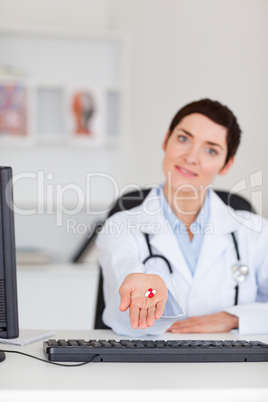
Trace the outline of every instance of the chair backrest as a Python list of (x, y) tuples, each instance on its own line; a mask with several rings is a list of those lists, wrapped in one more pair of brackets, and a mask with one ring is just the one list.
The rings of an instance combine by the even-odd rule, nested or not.
[[(120, 211), (128, 210), (140, 205), (144, 200), (147, 196), (151, 190), (151, 189), (144, 189), (127, 193), (118, 199), (109, 212), (108, 217), (109, 217)], [(225, 204), (231, 207), (236, 210), (244, 210), (254, 212), (254, 211), (250, 203), (244, 198), (236, 194), (234, 194), (224, 191), (217, 190), (215, 191)], [(103, 280), (102, 271), (100, 268), (97, 300), (97, 304), (95, 318), (95, 329), (107, 329), (108, 327), (103, 323), (102, 318), (103, 311), (105, 306), (103, 294)]]

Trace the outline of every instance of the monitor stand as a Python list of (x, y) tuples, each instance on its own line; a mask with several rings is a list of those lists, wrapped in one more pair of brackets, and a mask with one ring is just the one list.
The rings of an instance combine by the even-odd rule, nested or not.
[(0, 362), (4, 361), (6, 357), (4, 352), (1, 352), (0, 350)]

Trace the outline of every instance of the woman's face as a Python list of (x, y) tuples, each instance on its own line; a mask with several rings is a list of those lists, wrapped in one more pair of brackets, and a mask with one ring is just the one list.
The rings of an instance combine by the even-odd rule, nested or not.
[(202, 114), (194, 113), (183, 118), (173, 131), (167, 141), (168, 132), (162, 146), (165, 152), (163, 163), (163, 170), (166, 178), (165, 189), (167, 191), (167, 186), (171, 186), (172, 191), (181, 192), (193, 192), (205, 190), (208, 185), (212, 183), (217, 174), (226, 174), (233, 163), (233, 157), (225, 164), (228, 149), (226, 140), (227, 136), (227, 129), (211, 120)]

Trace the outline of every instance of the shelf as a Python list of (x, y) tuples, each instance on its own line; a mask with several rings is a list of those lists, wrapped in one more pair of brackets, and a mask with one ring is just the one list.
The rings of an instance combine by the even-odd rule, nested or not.
[[(8, 85), (20, 86), (25, 89), (26, 94), (25, 107), (27, 111), (27, 135), (20, 134), (12, 135), (10, 126), (0, 127), (0, 141), (2, 146), (29, 145), (45, 145), (66, 146), (70, 145), (94, 147), (115, 146), (121, 134), (122, 106), (124, 99), (124, 40), (118, 36), (103, 34), (91, 34), (68, 32), (47, 32), (36, 30), (16, 30), (0, 27), (0, 84), (2, 88)], [(90, 101), (93, 105), (93, 112), (90, 118)], [(17, 121), (21, 118), (17, 110)]]

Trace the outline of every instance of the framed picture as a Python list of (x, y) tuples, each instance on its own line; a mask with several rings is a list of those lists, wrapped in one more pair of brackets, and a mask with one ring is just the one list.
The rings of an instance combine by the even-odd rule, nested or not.
[(25, 82), (18, 80), (0, 79), (0, 143), (8, 145), (20, 144), (24, 145), (28, 143), (31, 137), (30, 122), (31, 117), (30, 114), (30, 91), (29, 87)]
[(73, 88), (68, 91), (67, 118), (70, 135), (70, 141), (78, 145), (100, 146), (104, 144), (105, 140), (105, 92), (99, 88), (90, 88), (85, 86), (78, 88)]

